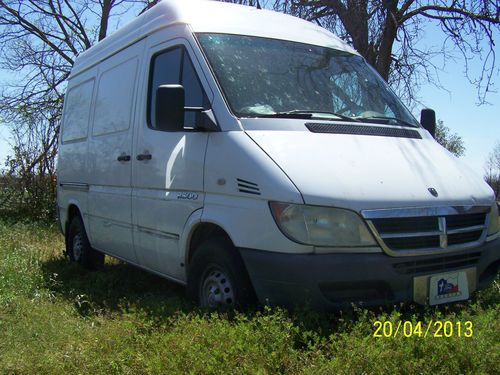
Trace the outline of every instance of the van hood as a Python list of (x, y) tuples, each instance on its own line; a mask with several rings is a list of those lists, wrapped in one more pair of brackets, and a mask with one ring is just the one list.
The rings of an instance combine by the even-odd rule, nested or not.
[[(267, 153), (292, 181), (301, 193), (305, 204), (341, 207), (353, 210), (412, 207), (461, 206), (491, 205), (494, 198), (493, 192), (482, 178), (440, 145), (425, 131), (420, 129), (421, 139), (374, 136), (312, 133), (308, 131), (272, 130), (247, 130), (247, 134)], [(435, 198), (428, 189), (434, 189), (439, 194)]]

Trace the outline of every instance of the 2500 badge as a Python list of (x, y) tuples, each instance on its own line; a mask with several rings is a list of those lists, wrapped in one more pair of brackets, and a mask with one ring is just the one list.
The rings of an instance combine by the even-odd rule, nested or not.
[(188, 200), (197, 200), (199, 196), (198, 195), (197, 193), (189, 192), (182, 192), (177, 195), (177, 199)]

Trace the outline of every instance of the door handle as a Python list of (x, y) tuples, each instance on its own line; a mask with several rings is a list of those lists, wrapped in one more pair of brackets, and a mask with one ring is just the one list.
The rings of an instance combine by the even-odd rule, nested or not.
[(120, 162), (127, 162), (131, 160), (131, 157), (132, 156), (123, 154), (119, 156), (118, 155), (117, 160)]
[(144, 153), (146, 154), (138, 154), (136, 158), (139, 161), (150, 160), (152, 159), (152, 155), (148, 153)]

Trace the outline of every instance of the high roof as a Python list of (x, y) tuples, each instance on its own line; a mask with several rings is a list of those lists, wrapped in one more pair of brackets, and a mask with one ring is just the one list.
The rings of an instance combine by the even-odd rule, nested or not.
[(328, 47), (356, 53), (350, 46), (328, 31), (310, 22), (294, 17), (280, 13), (236, 4), (203, 0), (163, 0), (149, 10), (80, 55), (76, 60), (72, 73), (73, 75), (93, 64), (104, 59), (128, 45), (160, 29), (176, 24), (184, 24), (189, 25), (193, 32), (210, 32), (259, 36), (300, 42)]

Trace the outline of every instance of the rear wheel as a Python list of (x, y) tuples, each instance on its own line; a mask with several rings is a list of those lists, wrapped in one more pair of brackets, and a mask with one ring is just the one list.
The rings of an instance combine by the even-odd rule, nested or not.
[(228, 239), (222, 238), (215, 238), (202, 243), (196, 250), (189, 267), (187, 291), (188, 297), (194, 302), (200, 306), (206, 308), (220, 310), (227, 310), (240, 309), (255, 305), (256, 301), (255, 295), (249, 278), (243, 263), (237, 251)]
[(90, 245), (84, 226), (82, 219), (77, 215), (71, 222), (68, 234), (68, 253), (70, 261), (78, 263), (88, 269), (95, 269), (101, 267), (104, 262), (104, 254), (93, 249)]

